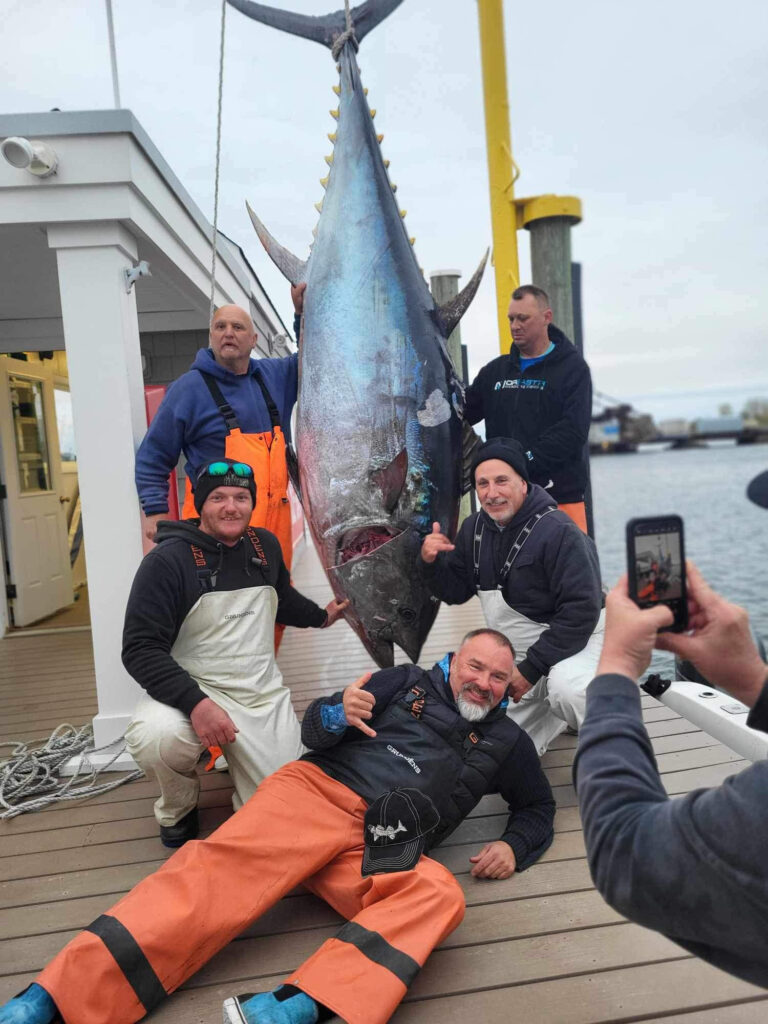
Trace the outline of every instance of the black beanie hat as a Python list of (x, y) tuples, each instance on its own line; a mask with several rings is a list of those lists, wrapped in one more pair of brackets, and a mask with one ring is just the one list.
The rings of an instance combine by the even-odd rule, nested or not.
[(497, 437), (488, 440), (477, 448), (474, 454), (472, 462), (472, 477), (473, 483), (477, 468), (481, 463), (493, 459), (497, 459), (509, 465), (517, 474), (527, 482), (530, 482), (527, 464), (528, 460), (520, 443), (511, 438)]
[(253, 507), (256, 503), (256, 487), (252, 467), (244, 463), (225, 458), (207, 464), (198, 471), (193, 494), (195, 508), (199, 514), (206, 500), (212, 491), (222, 486), (247, 488), (251, 495)]

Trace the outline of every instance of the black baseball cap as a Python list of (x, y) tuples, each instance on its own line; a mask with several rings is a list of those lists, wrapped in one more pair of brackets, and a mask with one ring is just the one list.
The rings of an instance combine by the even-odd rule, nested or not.
[(747, 497), (757, 505), (764, 508), (768, 508), (768, 470), (757, 475), (749, 484), (747, 488)]
[(439, 824), (440, 816), (431, 799), (420, 791), (410, 788), (398, 788), (385, 793), (372, 803), (365, 814), (364, 825), (365, 850), (363, 855), (361, 872), (363, 876), (375, 874), (410, 870), (414, 868), (424, 849), (427, 835)]

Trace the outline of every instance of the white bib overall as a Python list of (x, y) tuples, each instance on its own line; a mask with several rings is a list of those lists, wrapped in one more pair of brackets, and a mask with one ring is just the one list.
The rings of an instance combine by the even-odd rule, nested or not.
[[(273, 587), (264, 586), (232, 591), (203, 593), (187, 615), (170, 653), (174, 660), (192, 676), (206, 695), (230, 715), (239, 731), (234, 742), (224, 747), (235, 790), (232, 801), (236, 809), (248, 800), (264, 777), (305, 752), (300, 737), (300, 727), (274, 657), (274, 625), (278, 599)], [(157, 776), (162, 792), (154, 807), (159, 824), (174, 824), (197, 804), (199, 786), (195, 768), (203, 748), (188, 718), (180, 711), (146, 696), (140, 701), (126, 735), (131, 752), (143, 769)]]

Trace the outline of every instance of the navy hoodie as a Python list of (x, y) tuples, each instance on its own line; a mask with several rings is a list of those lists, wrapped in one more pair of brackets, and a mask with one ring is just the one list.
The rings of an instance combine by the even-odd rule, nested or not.
[(587, 478), (584, 450), (588, 438), (592, 406), (592, 389), (590, 371), (585, 361), (562, 331), (550, 323), (549, 336), (555, 348), (544, 359), (521, 372), (519, 351), (513, 343), (508, 354), (500, 356), (483, 367), (467, 390), (465, 415), (469, 423), (474, 424), (484, 419), (487, 438), (505, 436), (517, 439), (529, 455), (528, 471), (531, 481), (545, 487), (552, 481), (549, 493), (557, 504), (583, 501)]

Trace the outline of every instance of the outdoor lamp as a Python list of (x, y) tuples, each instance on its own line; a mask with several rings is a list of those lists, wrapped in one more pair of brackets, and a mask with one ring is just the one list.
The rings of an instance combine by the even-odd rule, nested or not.
[(58, 161), (57, 155), (53, 149), (45, 143), (38, 140), (29, 140), (23, 137), (9, 137), (0, 142), (0, 152), (4, 160), (13, 167), (26, 170), (30, 173), (41, 178), (49, 176), (56, 172)]

